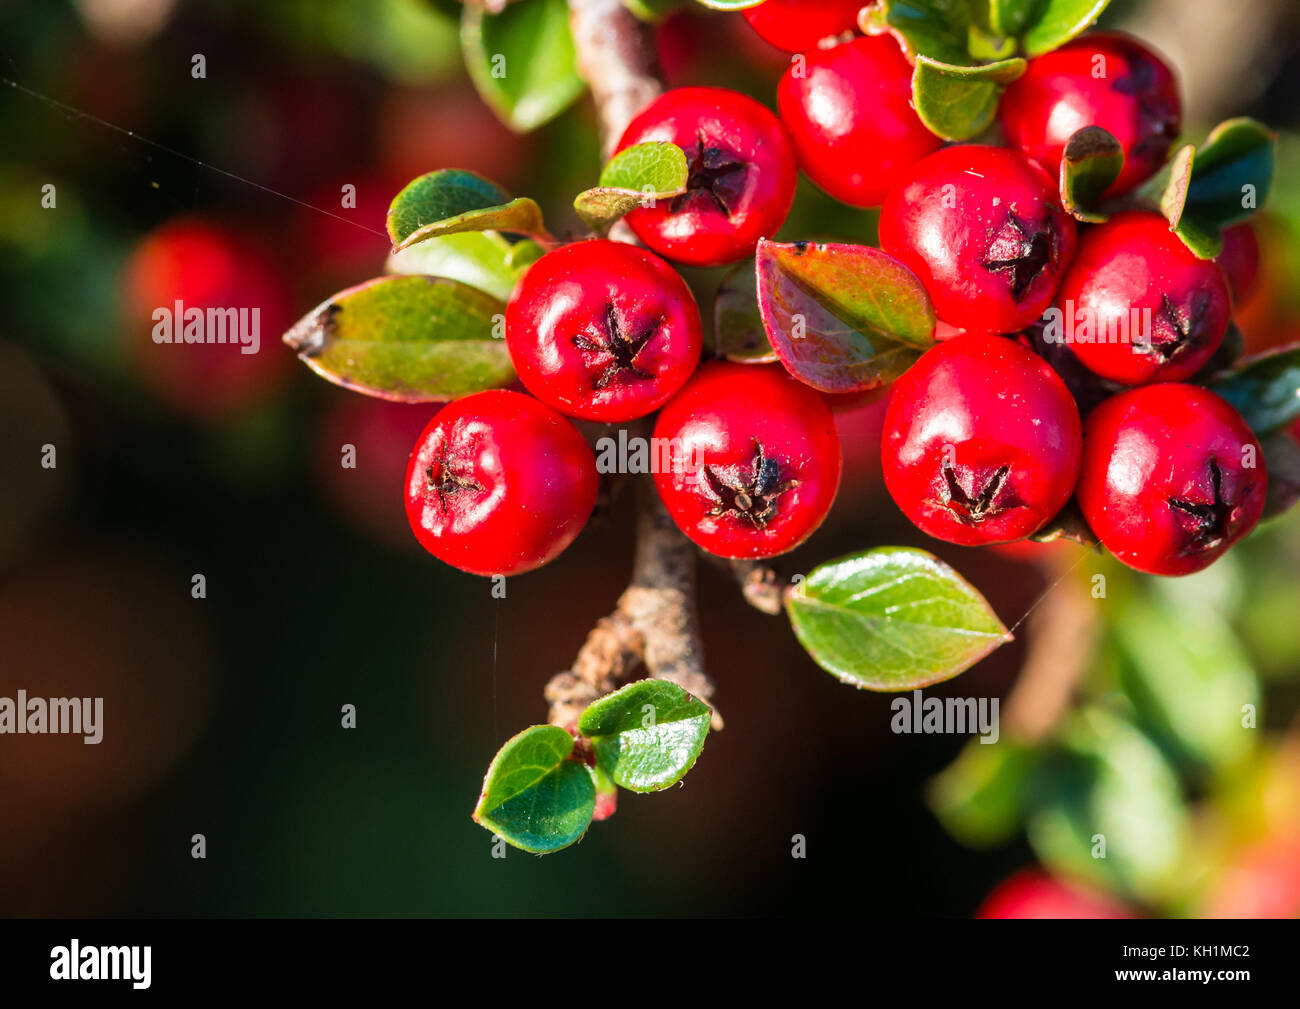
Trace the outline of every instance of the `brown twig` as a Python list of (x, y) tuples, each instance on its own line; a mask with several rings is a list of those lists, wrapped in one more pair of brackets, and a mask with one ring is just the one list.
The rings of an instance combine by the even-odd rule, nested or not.
[[(704, 670), (696, 606), (694, 548), (668, 516), (651, 481), (642, 475), (637, 482), (637, 544), (632, 578), (612, 614), (597, 623), (570, 669), (553, 676), (544, 693), (551, 705), (549, 722), (572, 729), (585, 705), (625, 683), (643, 665), (652, 676), (671, 681), (707, 703), (714, 689)], [(591, 87), (599, 115), (605, 151), (611, 153), (628, 122), (663, 89), (654, 72), (654, 48), (649, 30), (623, 7), (621, 0), (569, 0), (571, 20), (580, 69)], [(722, 720), (714, 711), (713, 728), (722, 728)]]
[(611, 157), (619, 139), (632, 118), (663, 91), (657, 72), (655, 49), (650, 30), (623, 6), (622, 0), (569, 0), (570, 18), (580, 73), (590, 86), (598, 113), (606, 158)]
[(779, 615), (782, 611), (786, 595), (791, 586), (790, 581), (776, 572), (772, 567), (760, 561), (741, 559), (730, 560), (702, 552), (703, 556), (714, 566), (734, 579), (740, 588), (744, 599), (751, 607), (769, 615)]
[(1027, 621), (1028, 650), (1018, 678), (1006, 703), (1003, 720), (1007, 733), (1024, 742), (1035, 742), (1047, 736), (1059, 723), (1071, 706), (1077, 687), (1090, 667), (1100, 620), (1098, 607), (1079, 578), (1073, 576), (1073, 565), (1066, 571), (1058, 558), (1045, 568), (1048, 578), (1057, 579)]

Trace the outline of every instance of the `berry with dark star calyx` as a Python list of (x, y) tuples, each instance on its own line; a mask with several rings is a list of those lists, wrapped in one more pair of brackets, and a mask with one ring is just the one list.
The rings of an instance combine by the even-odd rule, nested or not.
[(882, 464), (886, 487), (899, 507), (918, 528), (935, 538), (964, 545), (984, 545), (1014, 541), (1034, 534), (1059, 513), (1073, 492), (1081, 460), (1081, 423), (1075, 403), (1061, 378), (1039, 356), (1004, 337), (964, 335), (933, 347), (895, 383), (885, 416), (882, 438)]
[(761, 4), (740, 11), (746, 20), (758, 35), (774, 46), (790, 53), (801, 53), (815, 49), (819, 43), (831, 41), (856, 29), (858, 10), (865, 5), (863, 0), (765, 0)]
[(810, 51), (786, 71), (778, 87), (778, 102), (782, 120), (789, 132), (804, 173), (823, 190), (840, 201), (859, 207), (878, 206), (918, 160), (938, 150), (942, 141), (925, 127), (912, 106), (912, 69), (892, 35), (863, 37), (828, 49)]
[(1086, 418), (1084, 459), (1077, 494), (1080, 509), (1092, 530), (1115, 558), (1138, 570), (1157, 575), (1186, 575), (1206, 568), (1257, 524), (1265, 504), (1267, 476), (1262, 449), (1245, 421), (1227, 402), (1206, 388), (1169, 382), (1127, 390), (1102, 403)]
[(784, 128), (771, 112), (747, 96), (720, 87), (686, 87), (665, 92), (632, 120), (619, 141), (618, 149), (653, 141), (676, 143), (686, 152), (689, 171), (687, 192), (652, 207), (640, 207), (627, 214), (626, 221), (638, 238), (654, 251), (671, 260), (695, 266), (719, 266), (751, 256), (759, 239), (773, 235), (785, 220), (793, 200), (797, 176), (794, 154)]
[(1224, 273), (1213, 261), (1198, 259), (1170, 229), (1163, 215), (1148, 210), (1119, 213), (1105, 223), (1088, 229), (1058, 294), (1058, 338), (1068, 345), (1082, 364), (1099, 376), (1128, 386), (1191, 378), (1209, 361), (1224, 339), (1231, 313), (1231, 299)]
[(708, 363), (662, 411), (653, 434), (656, 450), (655, 483), (668, 512), (686, 535), (706, 551), (728, 558), (766, 558), (793, 550), (820, 525), (834, 501), (841, 475), (841, 448), (830, 411), (816, 391), (795, 381), (782, 368), (771, 366)]
[(538, 398), (570, 416), (607, 422), (632, 420), (658, 409), (687, 381), (699, 362), (703, 340), (700, 316), (692, 294), (680, 275), (656, 256), (631, 245), (604, 240), (577, 242), (545, 255), (528, 269), (509, 302), (506, 318), (506, 342), (514, 367), (525, 386)]
[(1148, 48), (1126, 34), (1100, 33), (1087, 35), (1029, 61), (1025, 74), (1009, 86), (1000, 105), (1001, 125), (1010, 142), (1038, 162), (1054, 176), (1059, 172), (1065, 146), (1075, 132), (1089, 126), (1099, 126), (1114, 136), (1125, 153), (1121, 174), (1103, 195), (1113, 197), (1129, 192), (1160, 169), (1181, 129), (1181, 105), (1176, 78), (1162, 59)]
[(568, 419), (529, 396), (509, 391), (488, 391), (466, 397), (444, 407), (420, 435), (407, 466), (405, 493), (407, 518), (420, 544), (437, 558), (462, 570), (478, 575), (515, 575), (536, 569), (560, 554), (580, 532), (595, 505), (598, 483), (594, 453)]
[(1038, 166), (1019, 152), (978, 145), (960, 145), (941, 150), (913, 165), (905, 182), (892, 191), (882, 208), (879, 229), (881, 248), (913, 270), (925, 285), (943, 322), (973, 333), (1015, 333), (1033, 324), (1049, 305), (1075, 252), (1076, 222), (1062, 209), (1057, 184)]

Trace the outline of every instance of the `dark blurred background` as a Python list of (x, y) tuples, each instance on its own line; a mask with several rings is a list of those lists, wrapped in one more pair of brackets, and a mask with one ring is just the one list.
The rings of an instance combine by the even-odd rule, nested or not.
[[(294, 360), (277, 333), (333, 291), (381, 273), (389, 247), (382, 226), (389, 198), (411, 177), (441, 167), (471, 168), (539, 201), (557, 233), (577, 233), (570, 200), (599, 172), (597, 133), (588, 99), (529, 136), (511, 134), (478, 98), (462, 67), (454, 5), (403, 0), (17, 0), (0, 11), (0, 600), (0, 696), (104, 696), (106, 729), (99, 747), (61, 736), (0, 737), (0, 915), (699, 915), (853, 913), (867, 916), (968, 915), (999, 878), (1036, 857), (1023, 838), (980, 851), (953, 841), (924, 803), (925, 783), (957, 757), (964, 738), (891, 734), (889, 697), (855, 692), (822, 672), (799, 649), (786, 622), (753, 612), (711, 567), (700, 571), (706, 652), (727, 730), (712, 737), (684, 786), (650, 798), (623, 794), (617, 815), (563, 854), (492, 859), (490, 836), (469, 820), (484, 769), (506, 737), (545, 718), (542, 685), (571, 660), (594, 620), (610, 610), (630, 571), (632, 533), (626, 506), (588, 530), (556, 565), (509, 582), (507, 599), (420, 552), (400, 510), (401, 473), (411, 444), (436, 407), (384, 405), (323, 383)], [(1115, 3), (1107, 22), (1132, 26), (1181, 68), (1192, 137), (1227, 115), (1250, 113), (1282, 129), (1300, 128), (1300, 31), (1288, 1)], [(872, 544), (916, 543), (943, 555), (985, 593), (1009, 626), (1030, 610), (1059, 570), (1030, 549), (973, 551), (922, 542), (884, 495), (876, 468), (877, 404), (839, 415), (847, 451), (859, 468), (826, 528), (782, 566), (790, 572)], [(1297, 708), (1300, 525), (1293, 515), (1262, 531), (1225, 576), (1243, 592), (1269, 586), (1238, 622), (1254, 673), (1268, 687), (1267, 730), (1283, 732)], [(738, 18), (690, 9), (658, 30), (668, 82), (734, 85), (770, 104), (785, 61)], [(1240, 323), (1255, 351), (1299, 337), (1300, 140), (1285, 135), (1272, 215), (1264, 222), (1265, 286)], [(148, 308), (213, 292), (263, 306), (260, 354), (207, 356), (149, 342)], [(871, 242), (875, 215), (838, 207), (804, 184), (786, 234)], [(1030, 645), (1022, 629), (1018, 641), (935, 692), (1004, 696)], [(690, 274), (706, 307), (719, 274)], [(791, 859), (792, 834), (807, 837), (808, 858)], [(207, 859), (191, 858), (191, 835), (206, 836)], [(339, 465), (344, 444), (356, 445), (356, 469)], [(357, 729), (340, 727), (345, 704), (356, 705)], [(42, 446), (56, 446), (57, 467), (41, 468)], [(206, 579), (206, 598), (192, 597), (193, 575)], [(205, 57), (206, 78), (191, 76), (194, 55)]]

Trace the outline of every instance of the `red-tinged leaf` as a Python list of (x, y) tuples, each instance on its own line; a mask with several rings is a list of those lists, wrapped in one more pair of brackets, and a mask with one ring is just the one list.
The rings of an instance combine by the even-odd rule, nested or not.
[(813, 388), (830, 393), (865, 391), (894, 381), (934, 342), (935, 310), (920, 280), (905, 266), (876, 248), (852, 245), (761, 241), (756, 256), (757, 297), (763, 325), (774, 351), (790, 373)]

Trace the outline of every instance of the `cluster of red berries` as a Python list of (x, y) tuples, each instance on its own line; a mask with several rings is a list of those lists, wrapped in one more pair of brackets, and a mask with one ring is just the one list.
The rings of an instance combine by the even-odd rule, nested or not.
[[(545, 564), (571, 542), (592, 512), (598, 491), (594, 452), (567, 418), (619, 424), (660, 411), (652, 439), (664, 454), (654, 479), (669, 513), (694, 542), (723, 557), (769, 557), (795, 548), (825, 519), (840, 483), (841, 450), (826, 401), (777, 365), (699, 364), (703, 340), (700, 313), (686, 284), (668, 263), (715, 267), (744, 259), (782, 226), (793, 200), (798, 168), (829, 194), (852, 206), (880, 206), (880, 247), (918, 275), (951, 337), (930, 350), (895, 384), (885, 420), (882, 455), (886, 487), (910, 520), (931, 536), (966, 545), (1001, 543), (1040, 533), (1074, 498), (1095, 534), (1120, 560), (1145, 571), (1178, 575), (1205, 567), (1258, 522), (1266, 480), (1260, 445), (1228, 403), (1188, 381), (1215, 356), (1228, 328), (1235, 292), (1251, 284), (1249, 246), (1216, 263), (1194, 257), (1156, 212), (1130, 211), (1082, 228), (1063, 208), (1056, 179), (1066, 140), (1082, 126), (1100, 125), (1122, 144), (1125, 168), (1107, 195), (1128, 194), (1162, 166), (1180, 127), (1180, 103), (1173, 75), (1158, 56), (1125, 35), (1092, 34), (1036, 59), (1004, 97), (1000, 124), (1011, 146), (942, 145), (911, 107), (911, 65), (892, 35), (852, 37), (858, 2), (810, 4), (770, 0), (744, 13), (760, 35), (799, 54), (777, 88), (780, 118), (744, 95), (718, 88), (680, 88), (662, 95), (629, 124), (617, 147), (667, 140), (684, 149), (690, 174), (684, 194), (628, 213), (627, 224), (648, 250), (604, 240), (578, 241), (549, 252), (528, 270), (509, 301), (505, 332), (510, 355), (527, 393), (486, 392), (449, 405), (425, 430), (411, 459), (406, 486), (408, 517), (423, 545), (447, 563), (481, 574), (514, 574)], [(1138, 316), (1152, 322), (1128, 342), (1070, 342), (1070, 350), (1108, 397), (1082, 421), (1076, 396), (1026, 335), (1055, 305), (1072, 318), (1086, 314), (1100, 333)]]

